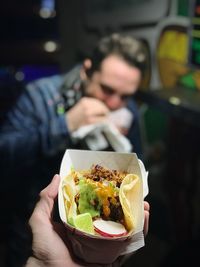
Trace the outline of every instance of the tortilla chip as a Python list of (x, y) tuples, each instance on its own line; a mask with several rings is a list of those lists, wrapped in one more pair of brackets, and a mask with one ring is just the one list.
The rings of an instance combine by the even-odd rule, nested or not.
[(124, 213), (126, 226), (129, 232), (130, 231), (136, 231), (141, 221), (142, 211), (141, 203), (143, 203), (142, 198), (142, 182), (137, 175), (133, 174), (128, 174), (123, 180), (121, 185), (120, 187), (119, 196), (122, 207)]
[(67, 221), (71, 220), (69, 219), (77, 215), (77, 207), (76, 203), (74, 199), (75, 199), (76, 191), (75, 183), (72, 175), (68, 175), (64, 181), (63, 184), (63, 195), (65, 206), (66, 213), (67, 219)]

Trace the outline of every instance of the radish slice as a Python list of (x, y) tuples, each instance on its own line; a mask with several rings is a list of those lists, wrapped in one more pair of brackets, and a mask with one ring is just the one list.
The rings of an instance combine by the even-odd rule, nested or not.
[(118, 237), (123, 236), (127, 234), (127, 231), (125, 227), (120, 223), (115, 222), (111, 221), (107, 221), (100, 219), (98, 219), (93, 222), (93, 223), (95, 231), (101, 235), (105, 237)]

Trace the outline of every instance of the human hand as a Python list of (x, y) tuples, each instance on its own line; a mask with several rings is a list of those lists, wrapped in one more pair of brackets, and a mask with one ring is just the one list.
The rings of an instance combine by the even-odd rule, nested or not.
[(67, 246), (63, 240), (62, 240), (61, 236), (66, 236), (61, 233), (65, 230), (64, 225), (53, 222), (52, 218), (52, 214), (55, 200), (57, 196), (59, 183), (60, 180), (59, 175), (55, 175), (52, 181), (40, 194), (40, 199), (35, 208), (29, 221), (29, 224), (32, 230), (33, 237), (32, 248), (33, 252), (33, 256), (29, 258), (27, 262), (26, 267), (64, 267), (68, 266), (73, 267), (79, 267), (83, 266), (74, 262), (71, 256)]
[(66, 119), (69, 131), (72, 132), (76, 130), (82, 126), (90, 124), (94, 124), (105, 120), (109, 112), (109, 110), (102, 101), (99, 100), (94, 98), (88, 97), (83, 97), (77, 104), (68, 111), (66, 115)]
[(144, 201), (144, 226), (143, 230), (144, 232), (144, 236), (146, 236), (148, 232), (149, 228), (149, 220), (150, 212), (149, 214), (150, 210), (150, 206), (148, 202), (146, 201)]

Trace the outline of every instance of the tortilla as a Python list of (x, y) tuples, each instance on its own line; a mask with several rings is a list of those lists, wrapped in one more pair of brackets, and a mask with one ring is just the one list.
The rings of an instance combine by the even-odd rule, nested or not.
[(64, 202), (65, 209), (66, 211), (67, 221), (70, 221), (70, 218), (72, 218), (77, 215), (77, 206), (75, 201), (76, 189), (74, 179), (72, 174), (69, 174), (63, 181), (62, 187)]
[(123, 180), (121, 185), (120, 188), (119, 196), (122, 207), (124, 214), (125, 219), (126, 227), (131, 232), (135, 230), (137, 225), (138, 225), (138, 220), (140, 217), (141, 210), (140, 205), (138, 205), (140, 202), (140, 191), (142, 187), (142, 183), (138, 176), (133, 174), (128, 174)]

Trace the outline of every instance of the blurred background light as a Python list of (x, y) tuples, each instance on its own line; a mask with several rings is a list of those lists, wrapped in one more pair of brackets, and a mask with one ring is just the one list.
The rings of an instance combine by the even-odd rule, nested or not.
[(15, 79), (18, 81), (23, 81), (25, 78), (25, 76), (23, 72), (21, 71), (19, 71), (15, 73)]
[(44, 43), (44, 50), (47, 52), (51, 53), (55, 52), (58, 48), (58, 44), (54, 41), (48, 41)]
[(172, 96), (169, 98), (169, 102), (174, 105), (180, 105), (181, 103), (181, 101), (178, 97)]
[(41, 0), (41, 3), (39, 13), (40, 17), (45, 19), (55, 17), (56, 15), (55, 4), (55, 0)]

